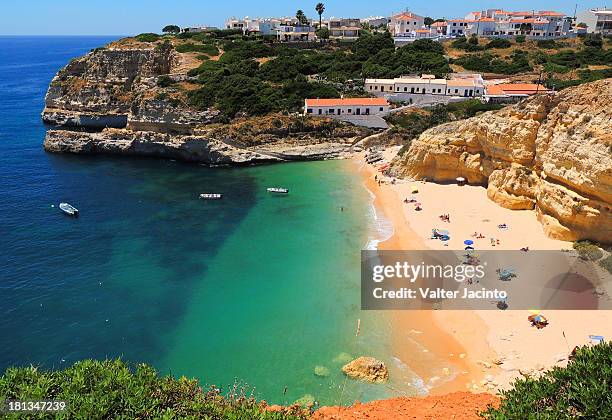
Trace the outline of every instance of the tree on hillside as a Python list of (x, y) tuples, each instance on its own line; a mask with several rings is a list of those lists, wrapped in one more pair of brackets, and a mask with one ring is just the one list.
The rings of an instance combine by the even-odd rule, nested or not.
[(296, 13), (296, 18), (300, 24), (305, 25), (308, 23), (308, 19), (304, 13), (303, 10), (299, 9), (298, 9)]
[(175, 34), (180, 33), (181, 30), (179, 26), (175, 25), (166, 25), (162, 30), (163, 33), (170, 33)]
[(425, 17), (424, 20), (424, 25), (428, 27), (432, 25), (434, 22), (434, 20), (430, 17)]
[(329, 39), (330, 33), (328, 28), (325, 27), (317, 29), (316, 34), (317, 37), (324, 40)]
[(317, 3), (317, 6), (316, 4), (315, 9), (319, 16), (319, 28), (321, 28), (322, 24), (322, 14), (324, 13), (325, 7), (323, 3)]

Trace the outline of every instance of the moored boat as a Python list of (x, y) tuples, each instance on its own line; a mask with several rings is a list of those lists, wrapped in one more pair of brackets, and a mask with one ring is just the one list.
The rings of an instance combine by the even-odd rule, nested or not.
[(289, 192), (289, 190), (284, 188), (276, 187), (270, 187), (272, 188), (267, 188), (267, 191), (273, 193), (284, 194), (288, 194)]
[(73, 217), (78, 217), (79, 213), (78, 209), (67, 203), (60, 203), (59, 206), (60, 210), (66, 214)]
[(200, 200), (201, 199), (212, 200), (217, 200), (222, 199), (223, 195), (219, 193), (203, 193), (199, 195)]

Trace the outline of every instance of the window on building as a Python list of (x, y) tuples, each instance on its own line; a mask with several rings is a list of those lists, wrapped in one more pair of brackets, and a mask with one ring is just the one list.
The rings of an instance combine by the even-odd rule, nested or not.
[(376, 86), (375, 85), (374, 90), (378, 90), (378, 86)]
[(455, 93), (458, 93), (458, 89), (455, 89)]
[(408, 91), (407, 90), (407, 87), (404, 87), (404, 92)]
[(379, 110), (381, 113), (383, 111), (383, 107), (380, 107)]
[(308, 108), (307, 111), (307, 113), (311, 114), (313, 111), (311, 108)]
[(322, 113), (322, 109), (318, 109), (318, 114), (321, 115)]
[(333, 109), (329, 109), (328, 112), (330, 114), (334, 114), (334, 109), (332, 108)]
[(352, 113), (352, 109), (350, 107), (348, 110), (348, 113)]
[(369, 89), (370, 90), (372, 90), (372, 86), (370, 84)]

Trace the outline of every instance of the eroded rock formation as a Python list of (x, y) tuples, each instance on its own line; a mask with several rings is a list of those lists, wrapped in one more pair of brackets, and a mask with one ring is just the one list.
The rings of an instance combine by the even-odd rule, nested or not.
[(499, 111), (488, 112), (470, 119), (448, 123), (428, 130), (412, 142), (408, 151), (394, 162), (393, 170), (397, 175), (441, 181), (451, 181), (460, 176), (472, 183), (486, 186), (488, 197), (502, 206), (512, 209), (534, 209), (547, 234), (554, 238), (566, 240), (590, 239), (604, 243), (612, 243), (612, 79), (605, 79), (564, 90), (552, 96), (540, 95)]

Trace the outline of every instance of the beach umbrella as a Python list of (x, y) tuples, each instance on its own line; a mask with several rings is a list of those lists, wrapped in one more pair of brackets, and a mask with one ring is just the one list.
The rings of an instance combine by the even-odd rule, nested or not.
[(465, 246), (466, 245), (473, 245), (474, 243), (474, 241), (472, 240), (468, 240), (470, 239), (464, 241)]
[(437, 234), (443, 236), (450, 236), (450, 234), (448, 230), (438, 229), (436, 229)]
[(418, 193), (418, 187), (414, 184), (410, 186), (411, 192), (412, 193)]

